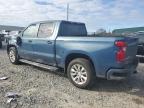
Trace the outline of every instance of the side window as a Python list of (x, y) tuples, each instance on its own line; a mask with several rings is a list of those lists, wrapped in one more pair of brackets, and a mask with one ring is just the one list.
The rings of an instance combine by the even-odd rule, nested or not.
[(46, 24), (41, 24), (39, 29), (38, 36), (40, 38), (44, 38), (52, 36), (54, 29), (54, 23), (44, 23)]
[(23, 33), (23, 37), (31, 38), (36, 37), (37, 37), (38, 27), (39, 29), (39, 24), (32, 24), (34, 25), (30, 25)]

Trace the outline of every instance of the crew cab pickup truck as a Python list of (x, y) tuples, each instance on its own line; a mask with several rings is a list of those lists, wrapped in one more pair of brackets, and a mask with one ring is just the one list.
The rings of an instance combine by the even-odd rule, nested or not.
[(97, 37), (93, 36), (88, 36), (87, 33), (86, 27), (84, 23), (73, 22), (67, 21), (41, 21), (43, 22), (38, 22), (30, 24), (26, 29), (17, 36), (12, 37), (9, 41), (7, 46), (7, 50), (10, 61), (14, 64), (18, 64), (19, 62), (23, 62), (48, 69), (52, 71), (61, 71), (65, 73), (68, 77), (71, 82), (76, 86), (80, 88), (86, 88), (92, 85), (96, 77), (103, 78), (110, 80), (117, 80), (125, 78), (135, 72), (137, 67), (138, 61), (136, 57), (138, 40), (139, 39), (131, 37), (115, 36), (117, 37), (111, 36), (101, 36)]

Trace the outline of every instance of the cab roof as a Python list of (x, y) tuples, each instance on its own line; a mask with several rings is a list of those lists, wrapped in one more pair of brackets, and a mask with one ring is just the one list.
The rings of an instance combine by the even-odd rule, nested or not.
[(85, 23), (71, 21), (61, 20), (47, 20), (43, 21), (40, 21), (32, 23), (30, 24), (37, 24), (42, 23), (55, 22), (59, 23), (63, 22), (76, 24), (83, 24)]

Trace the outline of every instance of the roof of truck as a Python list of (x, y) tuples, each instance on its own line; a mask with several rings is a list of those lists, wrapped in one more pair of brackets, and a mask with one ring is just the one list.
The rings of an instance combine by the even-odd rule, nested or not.
[(61, 20), (46, 20), (44, 21), (40, 21), (32, 23), (31, 24), (46, 23), (49, 22), (60, 22), (58, 23), (65, 22), (78, 24), (83, 24), (85, 23), (71, 21)]

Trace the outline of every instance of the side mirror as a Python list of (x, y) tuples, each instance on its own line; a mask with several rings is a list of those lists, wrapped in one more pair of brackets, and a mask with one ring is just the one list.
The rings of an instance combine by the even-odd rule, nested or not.
[(20, 46), (22, 44), (22, 40), (21, 37), (17, 37), (16, 40), (16, 44)]

